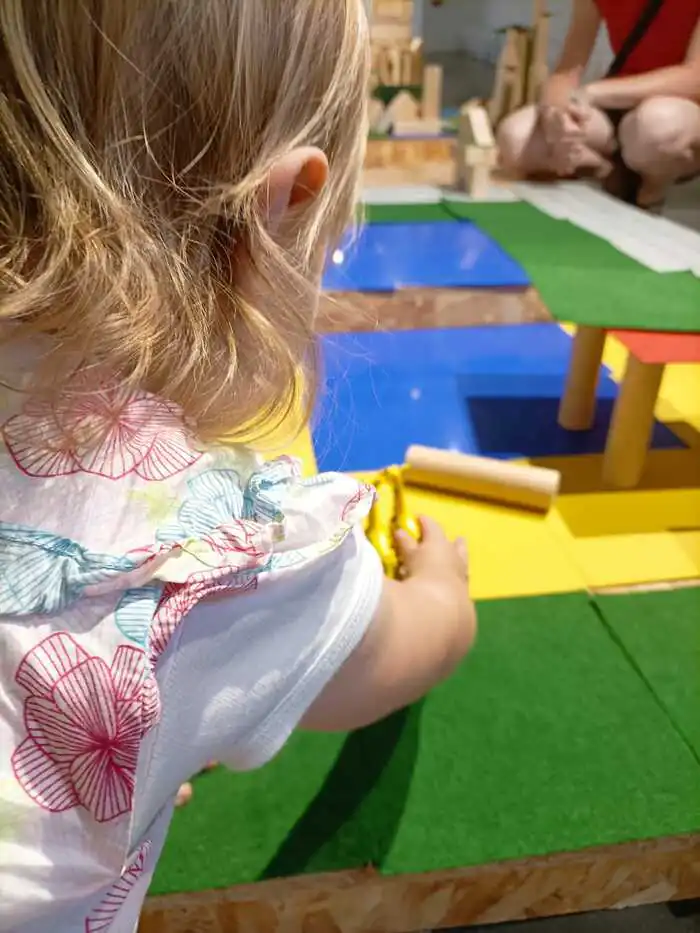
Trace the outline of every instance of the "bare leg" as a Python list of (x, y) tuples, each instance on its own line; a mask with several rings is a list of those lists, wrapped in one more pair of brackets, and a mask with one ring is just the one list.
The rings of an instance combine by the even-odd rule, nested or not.
[(192, 798), (193, 791), (191, 783), (187, 782), (180, 787), (176, 796), (175, 807), (181, 807), (187, 804)]
[(628, 166), (642, 176), (642, 186), (639, 198), (640, 205), (648, 206), (662, 200), (668, 187), (678, 180), (700, 171), (700, 105), (692, 101), (679, 98), (655, 97), (647, 100), (626, 115), (620, 124), (619, 135), (623, 159)]
[[(497, 139), (503, 168), (510, 174), (520, 177), (556, 174), (549, 149), (538, 122), (538, 111), (536, 105), (529, 105), (511, 114), (502, 121), (497, 132)], [(583, 145), (593, 157), (610, 152), (614, 147), (614, 128), (603, 111), (595, 110), (588, 125)], [(591, 165), (595, 164), (595, 158), (590, 158)], [(584, 164), (586, 160), (584, 151)]]
[[(192, 799), (193, 793), (193, 785), (189, 782), (184, 783), (186, 784), (181, 785), (176, 796), (175, 807), (181, 807), (187, 804)], [(214, 769), (218, 766), (217, 762), (211, 761), (206, 764), (200, 773), (208, 772)]]

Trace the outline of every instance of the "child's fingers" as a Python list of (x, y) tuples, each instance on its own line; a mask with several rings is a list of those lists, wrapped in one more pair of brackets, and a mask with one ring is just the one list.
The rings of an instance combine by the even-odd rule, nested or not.
[(421, 526), (422, 537), (421, 539), (423, 543), (427, 544), (440, 542), (447, 540), (442, 526), (438, 522), (426, 516), (419, 516), (419, 522)]
[(462, 537), (458, 537), (454, 543), (457, 554), (460, 559), (466, 564), (468, 560), (468, 554), (466, 540)]
[(460, 537), (455, 540), (454, 545), (458, 561), (463, 568), (466, 577), (468, 574), (468, 566), (469, 562), (468, 557), (468, 550), (466, 542), (464, 538)]
[(404, 563), (410, 562), (411, 558), (418, 548), (418, 542), (409, 534), (402, 530), (397, 530), (394, 537), (396, 546), (400, 560)]

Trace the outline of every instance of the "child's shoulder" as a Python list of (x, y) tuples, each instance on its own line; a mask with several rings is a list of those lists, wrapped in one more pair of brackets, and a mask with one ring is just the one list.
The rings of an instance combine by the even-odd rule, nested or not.
[[(258, 574), (288, 571), (336, 547), (354, 525), (364, 518), (372, 502), (372, 490), (350, 478), (336, 474), (301, 480), (297, 463), (286, 456), (267, 463), (245, 446), (204, 446), (188, 431), (176, 407), (152, 395), (101, 388), (65, 402), (60, 399), (33, 399), (8, 390), (3, 392), (0, 455), (0, 556), (4, 578), (32, 570), (32, 585), (0, 587), (0, 613), (34, 613), (39, 605), (59, 612), (71, 594), (94, 594), (117, 589), (128, 590), (151, 583), (179, 585), (196, 580), (205, 596), (210, 590), (250, 584)], [(53, 599), (44, 590), (49, 579), (59, 583)]]

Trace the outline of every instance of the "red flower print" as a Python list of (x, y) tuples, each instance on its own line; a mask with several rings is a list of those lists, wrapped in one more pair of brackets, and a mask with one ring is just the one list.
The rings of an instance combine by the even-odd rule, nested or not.
[(235, 553), (249, 559), (241, 562), (239, 569), (254, 568), (267, 559), (270, 549), (266, 541), (265, 530), (257, 523), (245, 520), (237, 520), (220, 526), (213, 531), (202, 536), (202, 540), (210, 546), (215, 553), (221, 556)]
[(165, 587), (151, 627), (150, 636), (151, 663), (155, 663), (167, 647), (172, 636), (183, 619), (202, 599), (226, 592), (232, 594), (238, 594), (254, 590), (258, 583), (257, 576), (245, 574), (236, 577), (233, 583), (230, 578), (231, 568), (226, 568), (229, 578), (222, 577), (220, 572), (205, 571), (199, 574), (195, 574), (185, 583), (168, 583)]
[(169, 478), (197, 461), (202, 455), (189, 446), (187, 433), (177, 408), (162, 400), (144, 393), (129, 395), (122, 391), (102, 389), (62, 402), (33, 400), (27, 403), (22, 413), (11, 418), (2, 429), (5, 442), (19, 469), (31, 477), (65, 476), (83, 472), (111, 479), (119, 479), (133, 472), (146, 481)]
[(365, 500), (369, 500), (370, 506), (373, 503), (375, 496), (374, 488), (368, 484), (364, 483), (360, 483), (354, 495), (348, 500), (343, 509), (341, 515), (341, 520), (345, 522), (352, 522), (356, 510)]
[(146, 666), (144, 652), (133, 646), (119, 646), (110, 667), (102, 658), (89, 656), (69, 634), (61, 633), (50, 636), (29, 652), (18, 668), (15, 681), (29, 693), (24, 705), (24, 721), (28, 736), (15, 750), (11, 760), (15, 776), (27, 794), (41, 807), (52, 812), (62, 812), (81, 805), (99, 822), (108, 822), (130, 811), (140, 739), (157, 721), (159, 710), (157, 691)]
[(124, 871), (119, 880), (112, 885), (103, 898), (100, 904), (85, 921), (84, 933), (107, 933), (116, 919), (122, 907), (128, 898), (133, 888), (144, 872), (145, 862), (151, 847), (150, 842), (146, 842), (140, 847), (135, 858)]

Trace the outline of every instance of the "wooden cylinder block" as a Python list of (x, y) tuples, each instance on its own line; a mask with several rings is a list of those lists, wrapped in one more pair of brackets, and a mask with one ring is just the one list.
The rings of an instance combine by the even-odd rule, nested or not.
[(559, 491), (561, 480), (559, 472), (554, 470), (413, 445), (406, 453), (406, 470), (404, 476), (406, 484), (437, 490), (442, 492), (489, 500), (538, 511), (548, 511)]

